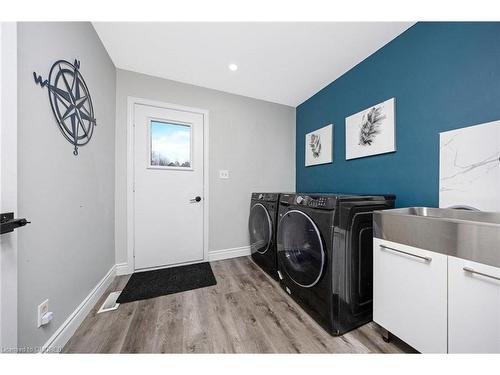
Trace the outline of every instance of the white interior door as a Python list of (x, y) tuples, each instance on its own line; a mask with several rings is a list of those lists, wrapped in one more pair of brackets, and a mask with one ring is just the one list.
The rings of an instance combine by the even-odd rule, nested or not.
[(134, 104), (134, 253), (136, 270), (203, 261), (204, 257), (204, 114), (190, 111), (138, 104)]
[[(0, 80), (1, 84), (0, 97), (0, 198), (0, 209), (2, 213), (13, 212), (16, 216), (17, 212), (17, 27), (16, 23), (0, 23)], [(0, 236), (0, 352), (11, 352), (17, 348), (17, 230)]]

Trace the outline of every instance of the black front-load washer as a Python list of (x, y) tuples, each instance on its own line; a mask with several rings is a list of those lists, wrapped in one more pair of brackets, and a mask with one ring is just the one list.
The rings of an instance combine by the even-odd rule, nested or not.
[(279, 199), (279, 193), (252, 193), (251, 199), (249, 219), (249, 227), (251, 254), (254, 261), (267, 273), (276, 280), (278, 280), (277, 269), (276, 246), (276, 223)]
[(278, 273), (281, 285), (304, 310), (332, 335), (341, 335), (372, 320), (372, 272), (373, 250), (372, 211), (394, 208), (394, 195), (372, 196), (364, 196), (333, 194), (282, 194), (280, 198), (278, 221), (277, 244)]

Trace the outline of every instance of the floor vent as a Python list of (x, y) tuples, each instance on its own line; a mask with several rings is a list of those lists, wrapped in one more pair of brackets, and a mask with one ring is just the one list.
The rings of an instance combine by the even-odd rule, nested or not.
[(100, 308), (97, 313), (101, 313), (116, 310), (119, 306), (120, 304), (116, 302), (121, 293), (121, 291), (117, 291), (110, 293), (103, 304)]

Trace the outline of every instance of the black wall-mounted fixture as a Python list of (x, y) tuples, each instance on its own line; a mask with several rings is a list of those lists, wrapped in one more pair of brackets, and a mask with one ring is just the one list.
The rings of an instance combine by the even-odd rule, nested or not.
[(73, 155), (78, 156), (78, 147), (86, 145), (91, 139), (96, 123), (93, 106), (89, 90), (80, 71), (80, 62), (76, 59), (73, 64), (65, 60), (58, 60), (51, 67), (48, 79), (44, 80), (41, 76), (33, 72), (33, 76), (36, 84), (39, 84), (42, 88), (47, 86), (50, 104), (60, 130), (65, 138), (74, 146)]
[(14, 213), (12, 212), (8, 212), (10, 213), (1, 213), (0, 216), (0, 234), (4, 234), (7, 233), (12, 232), (17, 228), (24, 226), (30, 223), (29, 221), (28, 221), (24, 218), (19, 218), (15, 219), (14, 217)]

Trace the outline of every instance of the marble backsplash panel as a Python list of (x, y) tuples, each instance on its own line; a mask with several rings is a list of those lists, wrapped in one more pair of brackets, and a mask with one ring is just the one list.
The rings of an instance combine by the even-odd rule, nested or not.
[(439, 205), (443, 208), (459, 205), (467, 206), (486, 211), (500, 211), (500, 120), (488, 123), (440, 133), (440, 184)]

